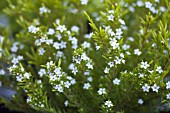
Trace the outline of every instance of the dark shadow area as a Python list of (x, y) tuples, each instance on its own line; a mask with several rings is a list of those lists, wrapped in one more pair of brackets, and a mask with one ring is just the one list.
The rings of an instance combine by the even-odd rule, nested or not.
[(11, 111), (7, 108), (3, 105), (5, 104), (0, 104), (0, 113), (23, 113), (25, 112), (12, 111)]

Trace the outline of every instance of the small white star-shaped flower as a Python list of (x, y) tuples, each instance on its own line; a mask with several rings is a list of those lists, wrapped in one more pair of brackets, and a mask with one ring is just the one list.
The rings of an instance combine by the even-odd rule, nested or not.
[(155, 84), (152, 86), (151, 85), (152, 90), (156, 92), (158, 92), (158, 91), (160, 87)]
[(142, 99), (138, 99), (138, 103), (142, 105), (144, 102)]
[(142, 86), (143, 91), (145, 92), (149, 92), (150, 86), (148, 84), (144, 84), (146, 85)]
[(147, 63), (149, 62), (141, 62), (141, 66), (139, 67), (146, 69), (151, 66)]
[(99, 90), (97, 91), (99, 95), (107, 94), (106, 93), (106, 89), (104, 88), (99, 88)]
[(93, 66), (89, 61), (86, 65), (88, 68), (89, 69), (93, 69)]
[(104, 73), (109, 73), (110, 68), (106, 67), (104, 71)]
[(109, 108), (113, 106), (113, 103), (109, 100), (105, 102), (105, 106), (107, 106)]
[(139, 78), (143, 78), (144, 76), (143, 72), (142, 74), (141, 72), (139, 75)]
[(118, 41), (114, 38), (109, 40), (111, 41), (109, 42), (113, 49), (115, 49), (119, 47), (119, 43), (116, 42)]
[(116, 77), (113, 81), (113, 84), (118, 85), (120, 84), (120, 80), (117, 78)]
[(108, 20), (113, 21), (114, 19), (113, 13), (112, 15), (111, 13), (108, 17)]
[(135, 49), (134, 52), (134, 54), (139, 56), (139, 54), (140, 56), (142, 52), (138, 49)]
[(43, 55), (45, 52), (44, 48), (40, 48), (38, 49), (39, 55)]
[(111, 67), (115, 66), (114, 65), (114, 62), (110, 62), (107, 64)]
[(79, 29), (79, 27), (77, 26), (72, 26), (71, 29), (71, 31), (78, 33)]
[(167, 99), (170, 99), (170, 94), (169, 92), (166, 96)]
[(91, 87), (90, 83), (85, 83), (83, 87), (83, 89), (87, 89), (87, 90)]
[(58, 30), (62, 33), (62, 32), (67, 30), (65, 26), (66, 25), (60, 25), (55, 29)]
[(170, 89), (170, 82), (169, 80), (166, 84), (166, 89)]
[(125, 24), (124, 20), (120, 19), (119, 18), (119, 22), (123, 25), (125, 25)]
[(81, 5), (87, 5), (88, 4), (88, 0), (79, 0), (81, 1)]
[(161, 66), (158, 66), (156, 69), (156, 70), (160, 75), (163, 71), (162, 69)]
[(53, 35), (55, 32), (53, 28), (49, 28), (47, 34), (49, 35)]

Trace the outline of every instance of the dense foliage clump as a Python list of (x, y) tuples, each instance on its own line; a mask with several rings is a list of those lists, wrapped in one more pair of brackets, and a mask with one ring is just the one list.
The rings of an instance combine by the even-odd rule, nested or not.
[(17, 92), (10, 98), (1, 96), (0, 102), (4, 103), (12, 109), (33, 113), (35, 112), (52, 113), (133, 113), (154, 113), (168, 109), (170, 98), (170, 43), (170, 2), (167, 0), (126, 0), (122, 1), (118, 0), (3, 0), (0, 9), (0, 21), (0, 48), (0, 87), (9, 87)]

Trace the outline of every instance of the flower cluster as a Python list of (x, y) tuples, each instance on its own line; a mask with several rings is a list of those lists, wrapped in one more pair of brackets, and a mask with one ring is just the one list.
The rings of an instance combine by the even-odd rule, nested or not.
[[(63, 112), (72, 113), (76, 112), (85, 113), (97, 112), (106, 113), (126, 113), (139, 111), (144, 113), (150, 111), (156, 112), (160, 105), (170, 102), (170, 81), (169, 77), (170, 65), (169, 59), (170, 53), (169, 39), (170, 35), (169, 21), (170, 17), (169, 12), (169, 1), (152, 0), (123, 1), (115, 0), (114, 4), (112, 0), (65, 0), (55, 1), (51, 0), (47, 1), (28, 1), (9, 1), (7, 7), (3, 10), (9, 17), (10, 23), (15, 22), (8, 29), (0, 27), (0, 86), (12, 87), (17, 93), (13, 97), (14, 101), (17, 103), (14, 108), (18, 108), (16, 105), (23, 105), (21, 108), (30, 108), (28, 112), (36, 112), (31, 110), (35, 110), (39, 112), (43, 112), (58, 113)], [(18, 97), (22, 101), (17, 101)], [(1, 14), (1, 6), (0, 8), (0, 16)], [(152, 105), (153, 107), (147, 106)], [(1, 24), (1, 15), (0, 22)]]
[(61, 68), (54, 65), (56, 64), (52, 61), (48, 62), (47, 62), (46, 66), (46, 70), (42, 68), (39, 72), (39, 76), (40, 74), (41, 78), (43, 74), (44, 76), (48, 77), (50, 85), (51, 84), (53, 88), (52, 90), (54, 91), (58, 91), (56, 92), (62, 93), (66, 87), (67, 90), (68, 88), (69, 90), (70, 86), (75, 84), (76, 83), (75, 79), (74, 79), (70, 76), (66, 76), (68, 75), (64, 72), (62, 72)]

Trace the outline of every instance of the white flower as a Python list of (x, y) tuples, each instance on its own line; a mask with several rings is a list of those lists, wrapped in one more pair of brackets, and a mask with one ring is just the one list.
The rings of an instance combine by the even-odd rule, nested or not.
[(78, 72), (77, 67), (75, 67), (72, 69), (72, 72), (75, 76), (77, 72)]
[(139, 55), (137, 56), (141, 55), (142, 52), (138, 49), (135, 49), (134, 52), (134, 54)]
[(119, 22), (123, 25), (125, 25), (125, 24), (124, 20), (120, 19), (119, 18)]
[(0, 35), (0, 45), (3, 44), (4, 38), (4, 37)]
[(58, 24), (60, 24), (60, 19), (56, 19), (55, 23)]
[(73, 61), (74, 61), (78, 64), (80, 64), (82, 60), (80, 57), (75, 58), (77, 57), (73, 57)]
[(120, 84), (120, 80), (117, 78), (116, 77), (113, 81), (113, 84), (118, 85)]
[(161, 12), (165, 12), (167, 9), (165, 7), (161, 6), (160, 7)]
[(166, 84), (166, 89), (170, 89), (170, 82), (169, 80)]
[(107, 101), (106, 101), (104, 105), (108, 107), (109, 108), (113, 106), (113, 103), (109, 100)]
[(117, 35), (111, 30), (113, 29), (109, 29), (108, 31), (108, 35), (113, 36)]
[(143, 78), (144, 76), (143, 72), (142, 75), (140, 72), (139, 77), (139, 78)]
[(44, 6), (42, 7), (40, 7), (39, 9), (40, 13), (39, 11), (40, 14), (46, 13), (50, 13), (51, 11)]
[(17, 76), (16, 75), (16, 80), (19, 82), (21, 82), (24, 78), (22, 74), (21, 74)]
[(100, 46), (96, 45), (96, 50), (99, 50), (100, 48)]
[(38, 53), (39, 51), (39, 55), (43, 55), (45, 52), (44, 48), (39, 48)]
[(108, 13), (110, 13), (114, 14), (114, 10), (109, 10)]
[(148, 72), (152, 74), (154, 71), (155, 70), (148, 70)]
[(60, 58), (64, 55), (62, 51), (57, 51), (56, 57), (59, 57)]
[(68, 67), (69, 70), (73, 70), (75, 66), (74, 63), (71, 63)]
[(67, 108), (68, 104), (68, 100), (67, 99), (64, 103), (64, 104)]
[(126, 51), (127, 56), (128, 55), (130, 55), (132, 54), (128, 51)]
[(11, 62), (14, 64), (14, 65), (19, 63), (19, 59), (17, 58), (13, 58)]
[(89, 62), (85, 65), (89, 68), (87, 69), (93, 69), (93, 64), (92, 66), (90, 62)]
[(77, 26), (72, 26), (71, 29), (71, 31), (78, 33), (79, 31), (79, 27)]
[(156, 0), (154, 1), (159, 3), (160, 1), (161, 0)]
[(27, 103), (31, 102), (32, 99), (30, 98), (32, 97), (28, 97), (26, 100)]
[(32, 74), (30, 74), (26, 72), (23, 76), (24, 78), (29, 79), (31, 75)]
[(87, 80), (90, 82), (92, 82), (93, 78), (92, 77), (88, 77)]
[(65, 81), (67, 82), (64, 82), (64, 86), (67, 88), (68, 88), (72, 85), (71, 84), (69, 81)]
[(134, 38), (132, 37), (128, 37), (128, 39), (129, 41), (134, 42)]
[(0, 71), (0, 75), (4, 75), (6, 73), (2, 68)]
[(156, 69), (156, 70), (160, 75), (163, 71), (162, 69), (161, 66), (158, 66)]
[(55, 89), (59, 92), (63, 92), (63, 86), (62, 88), (61, 84), (54, 86), (54, 90)]
[(61, 40), (62, 36), (60, 33), (57, 33), (56, 36), (58, 40)]
[(61, 41), (60, 46), (61, 49), (66, 48), (66, 46), (67, 42), (63, 41)]
[(122, 46), (123, 50), (126, 50), (130, 48), (130, 45), (125, 44)]
[(149, 84), (144, 84), (146, 85), (142, 86), (143, 91), (145, 92), (149, 92), (150, 86), (147, 85)]
[(169, 92), (166, 96), (167, 99), (170, 99), (170, 94)]
[(91, 87), (90, 83), (84, 83), (83, 89), (89, 89)]
[(13, 52), (17, 52), (18, 48), (16, 45), (13, 45), (11, 48), (12, 53)]
[(138, 103), (141, 104), (145, 103), (144, 102), (142, 99), (138, 99)]
[(73, 79), (69, 82), (73, 85), (77, 82), (75, 81), (77, 80)]
[(53, 45), (54, 48), (58, 50), (59, 48), (60, 50), (60, 43), (56, 42), (54, 42)]
[(117, 41), (114, 37), (113, 40), (112, 38), (110, 42), (109, 42), (113, 49), (115, 49), (119, 47), (119, 43), (117, 43)]
[(46, 74), (46, 70), (44, 69), (40, 69), (40, 71), (38, 73), (40, 76), (41, 77)]
[(114, 62), (110, 62), (107, 64), (111, 67), (110, 68), (114, 66)]
[(84, 48), (90, 48), (90, 43), (86, 41), (84, 42), (82, 43), (84, 44), (82, 44)]
[(39, 31), (39, 27), (36, 28), (35, 26), (31, 25), (28, 27), (28, 32), (36, 34), (34, 33), (37, 33)]
[(149, 2), (145, 2), (145, 7), (150, 9), (152, 6), (153, 5)]
[(52, 65), (53, 67), (55, 65), (53, 61), (50, 61), (46, 63), (47, 70), (48, 69), (50, 69)]
[[(122, 60), (122, 59), (117, 56), (114, 58), (117, 58), (113, 61), (115, 61), (115, 64), (121, 64)], [(123, 60), (123, 62), (124, 62), (124, 61)]]
[(55, 32), (53, 28), (49, 28), (47, 34), (49, 35), (53, 35)]
[(152, 90), (156, 92), (158, 92), (158, 91), (160, 87), (155, 84), (152, 86), (151, 85)]
[(139, 67), (146, 69), (150, 66), (147, 62), (141, 62), (141, 66)]
[(122, 53), (120, 53), (120, 57), (123, 58), (124, 58), (124, 54)]
[(62, 32), (67, 30), (65, 26), (66, 25), (60, 25), (55, 29), (58, 30), (62, 33)]
[(106, 89), (104, 88), (99, 88), (99, 90), (97, 91), (99, 95), (107, 94), (106, 93)]
[(88, 4), (88, 0), (79, 0), (81, 1), (81, 5), (87, 5)]
[(140, 7), (144, 5), (142, 1), (137, 1), (137, 6), (139, 6)]
[(121, 28), (117, 29), (116, 30), (116, 35), (120, 36), (120, 35), (124, 34), (123, 33)]
[(157, 14), (158, 12), (158, 10), (153, 6), (149, 8), (151, 12)]
[(85, 72), (84, 73), (85, 76), (90, 75), (90, 71), (87, 71)]
[(109, 73), (110, 68), (106, 67), (104, 71), (104, 73)]
[(57, 68), (55, 68), (54, 73), (58, 75), (59, 74), (61, 74), (61, 68), (59, 67)]
[(84, 60), (89, 60), (89, 57), (87, 57), (86, 53), (84, 53), (81, 55), (81, 59)]
[(93, 33), (89, 33), (91, 34), (85, 34), (84, 37), (85, 38), (89, 39), (92, 38)]
[(49, 39), (45, 40), (45, 43), (48, 45), (53, 44), (53, 39)]
[(132, 12), (135, 12), (135, 8), (131, 6), (129, 6), (129, 10)]
[(113, 21), (114, 19), (114, 18), (113, 14), (110, 14), (107, 18), (109, 19), (107, 20)]
[(23, 56), (19, 55), (17, 56), (18, 60), (23, 60)]

